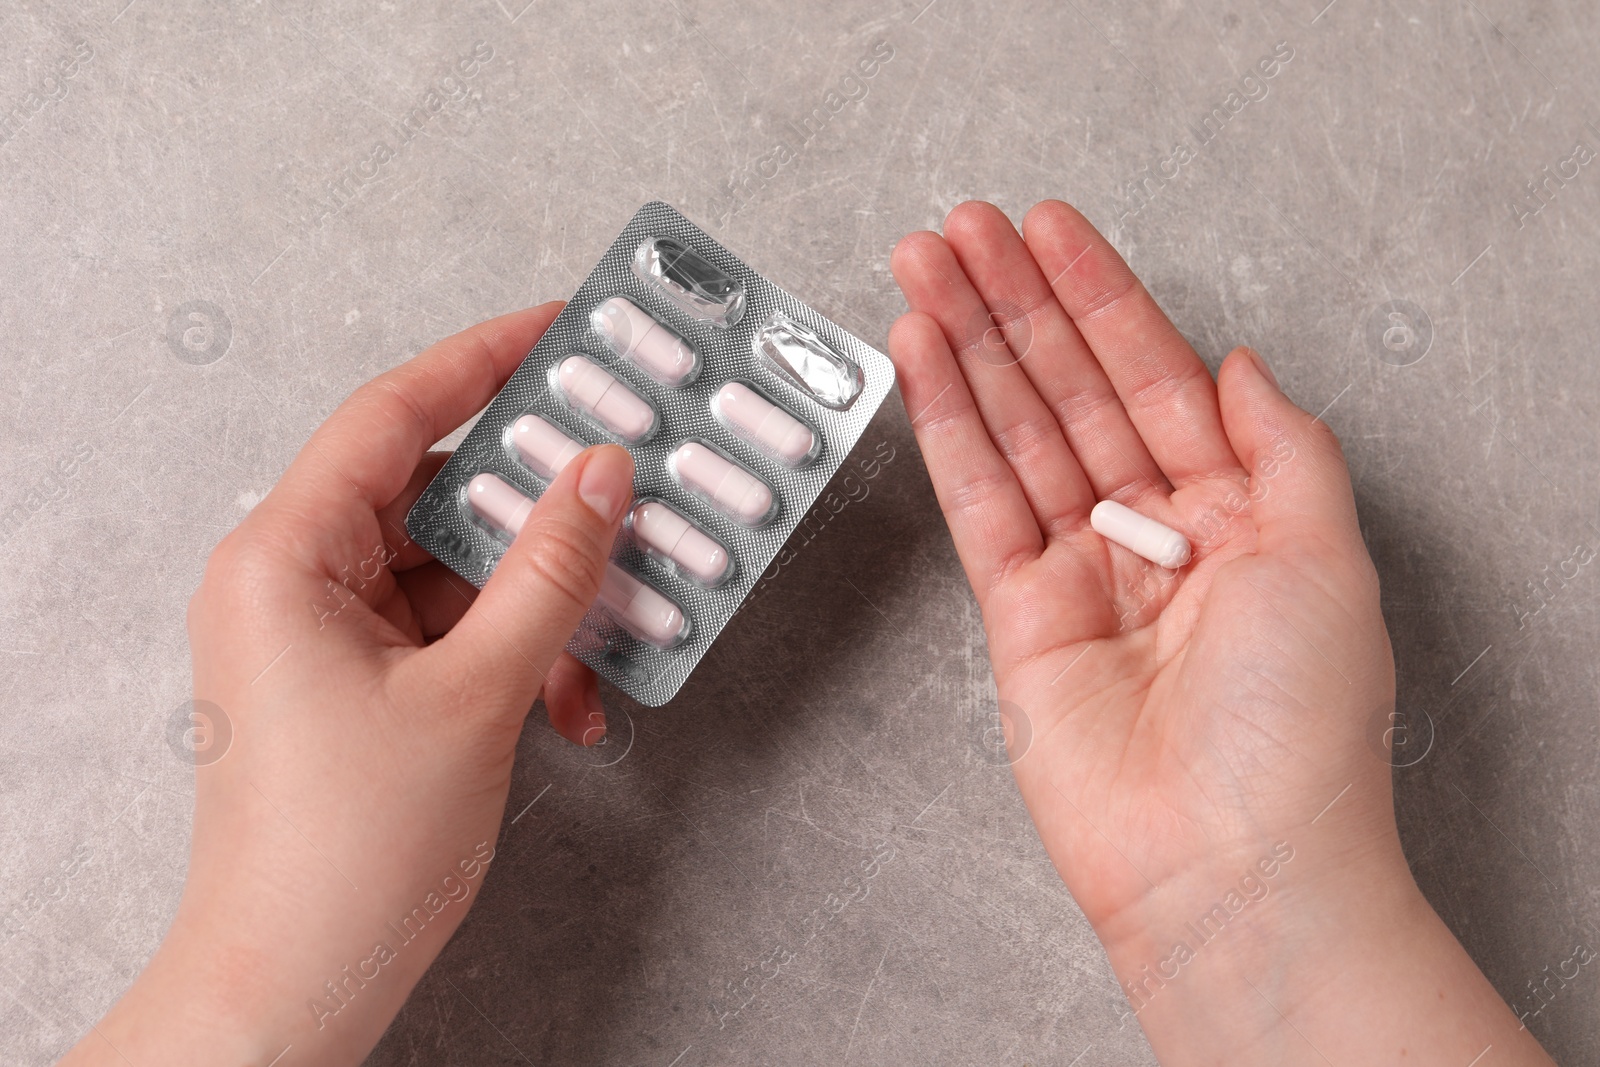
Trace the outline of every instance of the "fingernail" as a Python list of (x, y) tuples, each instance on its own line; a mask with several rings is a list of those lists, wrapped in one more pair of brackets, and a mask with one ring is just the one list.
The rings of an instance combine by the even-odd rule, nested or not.
[(603, 445), (590, 450), (580, 475), (577, 492), (580, 498), (598, 515), (608, 522), (616, 522), (632, 498), (633, 460), (627, 451), (617, 445)]
[(1247, 349), (1251, 358), (1262, 375), (1272, 384), (1275, 389), (1281, 390), (1276, 377), (1262, 355), (1253, 349)]

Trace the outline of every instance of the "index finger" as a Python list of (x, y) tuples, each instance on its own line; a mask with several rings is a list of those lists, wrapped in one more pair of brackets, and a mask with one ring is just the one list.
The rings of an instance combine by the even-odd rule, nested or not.
[(362, 385), (318, 428), (285, 473), (279, 488), (320, 508), (357, 506), (374, 513), (399, 496), (427, 449), (481, 410), (505, 383), (563, 307), (559, 301), (493, 318), (438, 342), (410, 360)]

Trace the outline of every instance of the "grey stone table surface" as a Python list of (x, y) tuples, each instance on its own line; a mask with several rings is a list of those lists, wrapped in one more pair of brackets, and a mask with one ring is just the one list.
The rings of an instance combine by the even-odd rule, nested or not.
[[(446, 334), (502, 311), (568, 294), (636, 206), (653, 197), (673, 202), (764, 272), (880, 347), (902, 303), (886, 267), (894, 240), (975, 196), (1019, 217), (1038, 198), (1071, 199), (1111, 236), (1212, 366), (1236, 342), (1267, 352), (1288, 392), (1342, 435), (1383, 588), (1415, 758), (1395, 775), (1403, 839), (1427, 896), (1561, 1062), (1600, 1062), (1600, 972), (1535, 989), (1581, 946), (1600, 947), (1597, 749), (1597, 445), (1600, 90), (1596, 7), (1580, 2), (1300, 0), (1182, 4), (1167, 0), (614, 3), (91, 0), (0, 9), (1, 409), (9, 472), (0, 491), (1, 903), (0, 1062), (50, 1063), (128, 986), (170, 922), (184, 875), (194, 787), (167, 729), (190, 692), (183, 611), (211, 546), (263, 496), (311, 431), (354, 386)], [(370, 1059), (375, 1064), (1153, 1063), (1094, 936), (1048, 863), (993, 740), (996, 704), (982, 630), (897, 397), (862, 439), (893, 454), (864, 497), (830, 518), (667, 708), (646, 711), (609, 692), (614, 744), (582, 753), (535, 724), (524, 735), (500, 851), (480, 902)], [(866, 896), (807, 928), (874, 849), (886, 856)], [(874, 48), (888, 56), (870, 79), (849, 74)]]

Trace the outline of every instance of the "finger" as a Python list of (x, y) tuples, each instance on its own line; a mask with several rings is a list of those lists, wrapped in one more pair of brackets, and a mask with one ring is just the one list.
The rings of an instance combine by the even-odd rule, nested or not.
[(1249, 490), (1251, 514), (1257, 525), (1258, 551), (1267, 553), (1328, 546), (1365, 555), (1349, 473), (1338, 440), (1328, 426), (1293, 404), (1279, 389), (1264, 360), (1250, 349), (1238, 348), (1228, 355), (1219, 372), (1221, 411), (1232, 446), (1250, 474)]
[(1034, 256), (1004, 213), (988, 203), (970, 202), (953, 210), (945, 222), (945, 236), (966, 274), (1004, 334), (1020, 366), (1051, 413), (1093, 490), (1072, 502), (1075, 516), (1084, 520), (1098, 499), (1112, 497), (1132, 506), (1151, 490), (1164, 495), (1170, 487), (1145, 445), (1106, 374), (1058, 300)]
[(478, 590), (442, 563), (431, 561), (395, 574), (398, 588), (410, 604), (424, 641), (432, 641), (446, 633), (458, 623), (477, 597)]
[(395, 500), (408, 483), (425, 452), (486, 405), (529, 352), (562, 307), (557, 302), (491, 319), (433, 345), (421, 354), (358, 388), (316, 431), (280, 481), (280, 490), (302, 507), (315, 508), (323, 515), (364, 509), (371, 514)]
[(552, 727), (563, 737), (576, 744), (587, 747), (598, 743), (605, 735), (605, 718), (599, 692), (598, 680), (594, 672), (567, 653), (562, 653), (553, 664), (543, 691), (543, 697)]
[(445, 706), (469, 705), (493, 716), (525, 716), (557, 657), (595, 599), (622, 516), (632, 499), (633, 459), (617, 445), (603, 445), (581, 452), (543, 493), (481, 592), (459, 622), (443, 637), (403, 662), (402, 682)]
[(939, 324), (926, 314), (910, 311), (896, 322), (889, 335), (889, 350), (897, 370), (898, 384), (938, 499), (972, 589), (982, 605), (991, 586), (1020, 564), (1039, 555), (1044, 541), (1019, 481), (991, 440)]
[(1207, 368), (1113, 247), (1079, 212), (1061, 201), (1045, 201), (1035, 206), (1024, 220), (1023, 238), (1115, 389), (1151, 454), (1174, 487), (1209, 474), (1238, 471), (1239, 463), (1222, 428), (1215, 384)]
[(891, 268), (912, 310), (926, 313), (939, 323), (990, 439), (1013, 471), (1038, 525), (1050, 536), (1063, 535), (1082, 526), (1093, 494), (1052, 415), (996, 330), (990, 314), (945, 239), (930, 232), (918, 232), (901, 239), (891, 258)]
[(424, 454), (405, 486), (395, 498), (377, 511), (378, 524), (390, 557), (389, 569), (397, 574), (433, 561), (434, 557), (410, 539), (405, 527), (406, 515), (450, 456), (450, 451), (429, 451)]

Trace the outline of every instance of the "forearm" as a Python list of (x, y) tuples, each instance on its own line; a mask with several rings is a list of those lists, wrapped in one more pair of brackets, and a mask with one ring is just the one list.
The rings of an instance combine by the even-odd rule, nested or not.
[(1237, 887), (1225, 882), (1172, 896), (1203, 902), (1187, 908), (1175, 907), (1148, 921), (1148, 934), (1110, 939), (1111, 960), (1131, 1004), (1126, 1022), (1137, 1018), (1164, 1067), (1317, 1065), (1398, 1063), (1465, 1067), (1469, 1064), (1546, 1065), (1551, 1063), (1425, 900), (1401, 861), (1385, 858), (1321, 871), (1302, 849), (1300, 866), (1285, 864), (1267, 894), (1221, 922), (1211, 903)]
[(466, 914), (494, 854), (488, 842), (429, 879), (401, 878), (391, 872), (351, 871), (364, 887), (358, 890), (330, 869), (308, 871), (285, 859), (283, 852), (259, 842), (221, 862), (203, 862), (192, 872), (183, 903), (157, 954), (118, 1004), (89, 1032), (62, 1064), (248, 1064), (264, 1067), (291, 1049), (281, 1064), (356, 1065), (365, 1058)]

